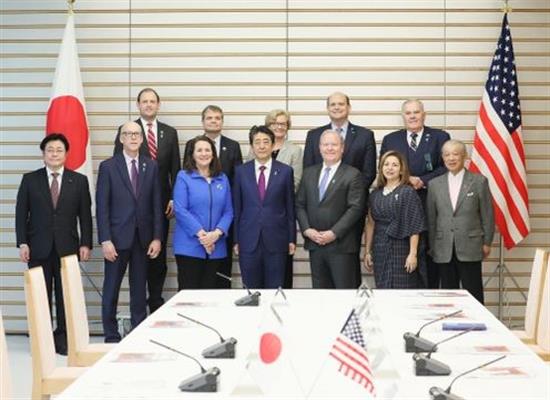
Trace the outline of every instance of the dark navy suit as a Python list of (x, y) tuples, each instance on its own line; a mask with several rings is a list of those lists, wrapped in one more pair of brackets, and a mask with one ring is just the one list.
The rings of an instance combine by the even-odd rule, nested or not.
[[(426, 203), (428, 182), (434, 178), (447, 172), (441, 156), (441, 150), (444, 143), (450, 139), (450, 135), (445, 131), (438, 129), (425, 126), (416, 151), (413, 151), (408, 144), (407, 135), (407, 131), (403, 129), (390, 133), (384, 136), (381, 147), (380, 157), (386, 152), (392, 150), (400, 152), (407, 160), (411, 176), (417, 176), (423, 181), (424, 187), (416, 191), (422, 202), (425, 213), (426, 211)], [(418, 257), (425, 257), (427, 262), (428, 274), (426, 283), (428, 288), (439, 288), (439, 277), (438, 268), (426, 254), (422, 250)], [(428, 246), (427, 231), (422, 236), (423, 246), (420, 247)]]
[(289, 243), (296, 243), (296, 228), (294, 202), (294, 184), (292, 168), (280, 162), (273, 160), (267, 184), (266, 193), (263, 203), (260, 199), (255, 171), (255, 161), (252, 160), (236, 168), (233, 186), (234, 228), (234, 235), (235, 243), (239, 245), (239, 261), (243, 282), (247, 287), (258, 288), (276, 288), (283, 285), (285, 268), (288, 251)]
[(132, 327), (137, 326), (146, 316), (146, 302), (147, 250), (152, 240), (163, 238), (161, 194), (157, 163), (146, 157), (139, 157), (138, 174), (138, 194), (134, 195), (124, 155), (120, 153), (101, 163), (99, 167), (96, 198), (98, 233), (99, 244), (111, 240), (118, 254), (117, 259), (113, 262), (105, 260), (105, 275), (103, 287), (102, 316), (105, 337), (106, 341), (119, 341), (120, 337), (117, 330), (116, 316), (119, 290), (128, 262), (130, 263), (129, 277), (130, 289), (130, 306)]

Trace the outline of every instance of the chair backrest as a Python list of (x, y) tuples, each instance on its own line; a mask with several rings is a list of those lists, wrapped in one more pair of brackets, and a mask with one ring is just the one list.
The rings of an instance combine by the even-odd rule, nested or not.
[[(550, 353), (550, 265), (547, 265), (545, 273), (545, 279), (544, 288), (542, 292), (541, 303), (538, 321), (538, 326), (536, 338), (536, 344), (546, 353)], [(550, 259), (548, 259), (546, 263), (550, 264)]]
[(541, 305), (541, 299), (546, 273), (548, 257), (548, 253), (544, 249), (537, 248), (534, 257), (533, 261), (530, 281), (527, 301), (525, 313), (525, 332), (527, 337), (532, 338), (536, 338), (539, 318), (539, 314)]
[(1, 373), (0, 388), (0, 399), (8, 399), (12, 398), (12, 387), (10, 369), (9, 365), (7, 345), (3, 324), (1, 312), (0, 313), (0, 342), (1, 340), (0, 349), (0, 369)]
[(24, 271), (24, 284), (27, 312), (27, 317), (31, 346), (31, 350), (34, 379), (40, 380), (44, 377), (49, 376), (56, 367), (55, 358), (55, 348), (52, 329), (51, 317), (44, 275), (42, 267), (34, 267)]
[(61, 258), (61, 272), (64, 302), (66, 321), (69, 361), (69, 365), (73, 365), (71, 361), (73, 357), (76, 357), (76, 353), (85, 348), (89, 343), (89, 331), (85, 298), (78, 259), (76, 255), (70, 255)]

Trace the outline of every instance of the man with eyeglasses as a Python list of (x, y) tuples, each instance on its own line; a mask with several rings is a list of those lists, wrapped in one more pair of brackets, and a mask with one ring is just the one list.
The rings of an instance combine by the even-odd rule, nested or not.
[(143, 138), (141, 127), (138, 123), (129, 121), (122, 126), (120, 137), (122, 152), (101, 163), (99, 167), (96, 197), (98, 236), (105, 261), (102, 306), (102, 319), (105, 338), (105, 342), (118, 342), (121, 338), (117, 328), (116, 312), (120, 287), (128, 264), (129, 270), (130, 304), (131, 324), (133, 329), (146, 318), (146, 284), (148, 261), (156, 259), (159, 255), (163, 238), (163, 219), (158, 166), (151, 158), (142, 156), (139, 151)]
[(92, 223), (90, 194), (87, 176), (65, 168), (70, 143), (63, 134), (53, 133), (45, 137), (40, 144), (45, 167), (24, 175), (18, 192), (16, 206), (16, 239), (21, 261), (28, 264), (29, 268), (42, 266), (46, 283), (50, 311), (52, 306), (52, 288), (54, 289), (56, 308), (56, 328), (54, 332), (55, 349), (58, 354), (67, 355), (67, 342), (65, 318), (60, 271), (60, 257), (77, 254), (81, 261), (88, 261), (92, 247)]
[[(233, 140), (222, 134), (224, 119), (223, 109), (216, 105), (208, 105), (201, 111), (201, 120), (205, 136), (206, 136), (214, 142), (216, 150), (223, 172), (227, 177), (232, 186), (236, 167), (242, 164), (242, 154), (240, 145), (237, 141)], [(233, 244), (233, 228), (230, 228), (230, 232), (226, 240), (227, 256), (223, 263), (218, 271), (225, 276), (231, 276), (232, 272)], [(216, 284), (217, 288), (230, 288), (231, 283), (228, 279), (218, 276)], [(193, 156), (186, 150), (184, 153), (184, 165), (187, 158)]]
[[(139, 152), (141, 156), (150, 158), (157, 162), (159, 173), (162, 206), (164, 211), (162, 244), (161, 253), (156, 259), (150, 259), (147, 274), (147, 279), (149, 296), (148, 301), (149, 309), (151, 313), (164, 304), (162, 293), (167, 271), (166, 250), (166, 245), (169, 226), (169, 219), (173, 217), (173, 206), (172, 193), (178, 172), (181, 168), (181, 163), (178, 136), (176, 129), (164, 123), (160, 122), (157, 118), (161, 103), (158, 93), (153, 88), (145, 88), (139, 92), (136, 104), (141, 117), (135, 121), (140, 127), (144, 137)], [(115, 141), (114, 154), (122, 153), (122, 144), (120, 140), (121, 127), (119, 127)]]

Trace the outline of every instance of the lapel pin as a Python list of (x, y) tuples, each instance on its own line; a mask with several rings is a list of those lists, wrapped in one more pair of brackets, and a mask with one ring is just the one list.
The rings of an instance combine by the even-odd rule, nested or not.
[(274, 173), (275, 177), (278, 173), (278, 170), (275, 170)]
[(222, 184), (218, 183), (216, 186), (217, 189), (220, 190), (223, 188)]
[(226, 151), (228, 149), (225, 147), (226, 146), (222, 147), (222, 151)]
[(395, 200), (398, 200), (399, 194), (395, 194)]

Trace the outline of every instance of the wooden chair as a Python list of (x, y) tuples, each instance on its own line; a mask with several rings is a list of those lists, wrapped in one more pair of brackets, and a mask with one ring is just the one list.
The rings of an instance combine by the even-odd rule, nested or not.
[(511, 331), (526, 344), (535, 344), (538, 328), (541, 300), (547, 268), (548, 254), (545, 250), (539, 248), (536, 249), (533, 261), (530, 281), (528, 295), (525, 312), (525, 317), (524, 330)]
[(538, 320), (538, 326), (536, 338), (536, 344), (530, 345), (528, 346), (534, 351), (545, 361), (550, 361), (550, 265), (547, 265), (545, 276), (544, 288), (542, 294), (540, 310)]
[(68, 349), (68, 367), (76, 367), (91, 366), (104, 355), (114, 347), (115, 345), (99, 343), (89, 343), (89, 331), (87, 313), (84, 293), (78, 259), (76, 255), (71, 255), (61, 258), (61, 272), (67, 333)]
[(8, 356), (7, 344), (4, 330), (3, 325), (1, 313), (0, 314), (0, 369), (1, 373), (0, 388), (0, 399), (11, 399), (13, 395), (11, 377)]
[(65, 367), (56, 367), (55, 347), (53, 338), (51, 318), (44, 276), (42, 267), (34, 267), (24, 271), (24, 284), (31, 349), (33, 376), (32, 399), (48, 399), (50, 395), (60, 393), (84, 372), (87, 368)]

